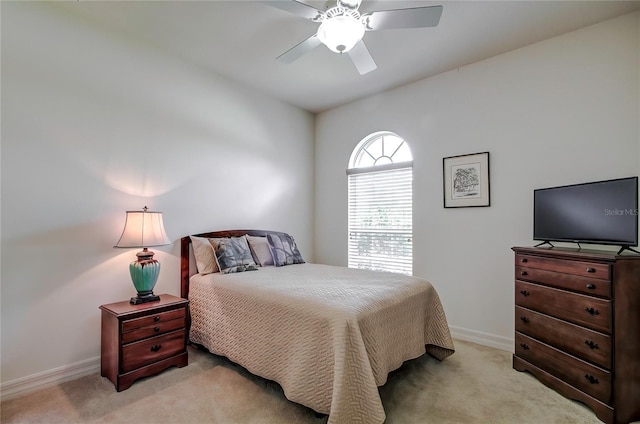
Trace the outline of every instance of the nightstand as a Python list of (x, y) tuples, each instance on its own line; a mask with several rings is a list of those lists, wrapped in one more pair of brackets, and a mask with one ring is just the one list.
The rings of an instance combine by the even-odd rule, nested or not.
[(162, 293), (159, 301), (135, 305), (125, 301), (99, 306), (102, 311), (101, 328), (101, 375), (112, 381), (118, 391), (127, 390), (135, 380), (156, 374), (171, 366), (183, 367), (188, 365), (188, 356), (186, 348), (187, 338), (188, 300)]

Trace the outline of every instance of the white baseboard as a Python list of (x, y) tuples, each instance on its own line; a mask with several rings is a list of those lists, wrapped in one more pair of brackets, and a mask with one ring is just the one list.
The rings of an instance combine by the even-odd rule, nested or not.
[[(46, 388), (88, 375), (95, 373), (100, 371), (100, 356), (82, 361), (11, 381), (0, 385), (0, 399), (4, 401), (25, 394), (38, 390)], [(454, 326), (450, 326), (450, 331), (453, 338), (471, 342), (490, 347), (506, 351), (513, 352), (514, 339)]]
[(514, 352), (514, 338), (499, 336), (475, 330), (472, 330), (454, 326), (449, 326), (451, 334), (453, 338), (471, 342), (509, 352)]
[(7, 382), (0, 385), (0, 398), (2, 401), (17, 397), (21, 395), (42, 389), (98, 372), (100, 372), (100, 356), (63, 366), (50, 370), (28, 376)]

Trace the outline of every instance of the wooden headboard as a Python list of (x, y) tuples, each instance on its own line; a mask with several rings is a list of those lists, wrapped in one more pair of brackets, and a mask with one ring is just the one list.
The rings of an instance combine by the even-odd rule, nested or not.
[[(190, 265), (191, 261), (195, 261), (191, 247), (191, 241), (190, 236), (181, 237), (181, 266), (180, 275), (181, 297), (187, 299), (189, 292), (189, 280), (192, 274)], [(196, 234), (193, 235), (198, 237), (213, 238), (239, 237), (246, 234), (253, 236), (266, 236), (269, 234), (283, 235), (286, 233), (266, 230), (225, 230)]]

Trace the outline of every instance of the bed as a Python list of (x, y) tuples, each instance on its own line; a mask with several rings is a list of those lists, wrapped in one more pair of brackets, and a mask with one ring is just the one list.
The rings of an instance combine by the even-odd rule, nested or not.
[(192, 247), (192, 237), (217, 240), (247, 235), (271, 240), (287, 234), (279, 232), (255, 230), (232, 230), (198, 234), (181, 238), (181, 296), (190, 300), (190, 342), (203, 346), (211, 352), (226, 357), (256, 375), (279, 383), (288, 399), (327, 415), (329, 424), (352, 423), (376, 424), (384, 422), (385, 414), (378, 390), (387, 380), (387, 375), (407, 361), (427, 353), (441, 360), (454, 353), (454, 347), (441, 303), (433, 286), (425, 280), (405, 275), (307, 263), (297, 263), (285, 266), (264, 266), (255, 271), (228, 273), (215, 272), (202, 275), (197, 272)]

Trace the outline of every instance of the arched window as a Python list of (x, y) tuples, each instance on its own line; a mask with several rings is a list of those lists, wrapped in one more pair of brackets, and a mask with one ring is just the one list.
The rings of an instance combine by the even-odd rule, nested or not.
[(352, 152), (347, 171), (348, 179), (348, 228), (349, 234), (348, 267), (397, 272), (411, 275), (413, 266), (412, 237), (412, 156), (409, 146), (402, 138), (392, 132), (377, 132), (363, 139)]

